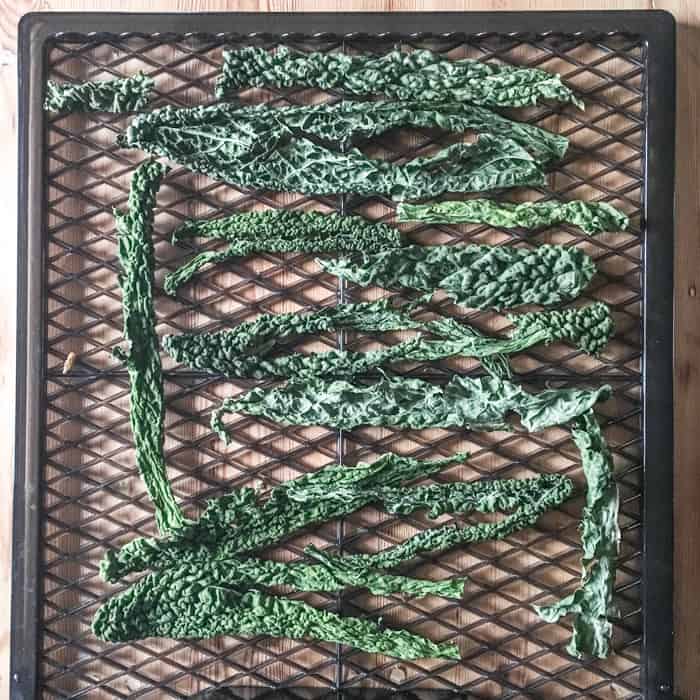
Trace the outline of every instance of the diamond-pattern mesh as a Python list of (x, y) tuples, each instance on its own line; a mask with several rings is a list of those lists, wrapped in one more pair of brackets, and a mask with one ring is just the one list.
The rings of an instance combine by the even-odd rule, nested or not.
[[(411, 36), (151, 36), (102, 34), (53, 38), (48, 50), (49, 78), (60, 80), (100, 79), (146, 71), (157, 79), (157, 106), (209, 103), (224, 46), (286, 44), (298, 50), (385, 52), (395, 47), (436, 49), (455, 59), (464, 56), (536, 66), (560, 73), (586, 100), (586, 110), (548, 105), (518, 112), (529, 120), (571, 138), (570, 154), (553, 168), (546, 188), (507, 193), (509, 198), (581, 198), (611, 202), (631, 215), (630, 231), (588, 238), (566, 225), (535, 234), (473, 225), (400, 225), (410, 240), (423, 243), (560, 243), (582, 247), (596, 259), (600, 272), (584, 297), (611, 303), (617, 326), (615, 338), (599, 359), (590, 358), (562, 344), (535, 348), (513, 359), (518, 376), (532, 388), (561, 383), (614, 384), (615, 397), (599, 409), (614, 456), (621, 490), (623, 543), (616, 592), (615, 654), (605, 661), (576, 662), (563, 651), (571, 629), (541, 622), (530, 607), (570, 593), (578, 581), (581, 495), (541, 519), (537, 526), (507, 538), (422, 558), (404, 571), (436, 578), (468, 575), (468, 589), (462, 601), (369, 596), (365, 591), (300, 596), (316, 605), (375, 618), (441, 640), (452, 639), (461, 647), (462, 660), (403, 662), (332, 645), (265, 638), (226, 638), (190, 643), (153, 639), (129, 645), (101, 644), (90, 632), (91, 615), (105, 598), (120, 588), (102, 583), (97, 566), (106, 549), (154, 532), (153, 510), (135, 468), (128, 416), (128, 380), (111, 351), (122, 340), (113, 209), (125, 205), (131, 173), (144, 154), (116, 147), (115, 138), (131, 117), (105, 114), (46, 116), (46, 447), (43, 477), (41, 691), (46, 698), (138, 698), (189, 697), (215, 686), (231, 686), (230, 697), (309, 697), (314, 693), (353, 691), (359, 697), (384, 697), (387, 691), (441, 698), (457, 690), (478, 698), (626, 698), (639, 696), (641, 644), (641, 357), (640, 316), (645, 54), (642, 40), (628, 36)], [(429, 458), (470, 449), (468, 463), (445, 470), (438, 480), (529, 476), (545, 470), (569, 474), (584, 491), (579, 457), (566, 428), (538, 434), (428, 430), (411, 433), (372, 428), (341, 435), (323, 428), (281, 427), (268, 421), (238, 415), (231, 420), (233, 443), (227, 448), (209, 431), (209, 412), (221, 398), (244, 390), (253, 382), (220, 380), (177, 367), (164, 357), (167, 399), (166, 440), (167, 460), (174, 489), (191, 514), (209, 497), (243, 485), (273, 485), (334, 461), (351, 464), (389, 451)], [(172, 299), (157, 293), (158, 333), (219, 329), (266, 312), (292, 311), (350, 299), (375, 298), (382, 291), (346, 288), (320, 272), (313, 255), (258, 255), (209, 269)], [(160, 189), (156, 221), (157, 283), (195, 250), (194, 244), (169, 245), (169, 233), (181, 220), (270, 207), (305, 208), (361, 214), (374, 220), (394, 221), (394, 203), (383, 198), (311, 197), (288, 193), (252, 192), (222, 184), (175, 166)], [(369, 507), (345, 519), (301, 533), (270, 553), (276, 558), (297, 559), (307, 543), (353, 551), (376, 551), (429, 524), (422, 515), (396, 518)], [(367, 153), (393, 159), (411, 158), (461, 137), (428, 130), (406, 130), (377, 138), (364, 146)], [(279, 105), (339, 100), (341, 96), (308, 89), (243, 91), (241, 100)], [(397, 339), (345, 335), (319, 338), (305, 346), (366, 348)], [(405, 369), (442, 380), (446, 371), (480, 371), (477, 362), (462, 359)], [(468, 313), (469, 320), (492, 333), (508, 330), (507, 317), (490, 313)], [(430, 310), (451, 314), (465, 313), (438, 297)], [(60, 372), (70, 352), (77, 358), (68, 376)]]

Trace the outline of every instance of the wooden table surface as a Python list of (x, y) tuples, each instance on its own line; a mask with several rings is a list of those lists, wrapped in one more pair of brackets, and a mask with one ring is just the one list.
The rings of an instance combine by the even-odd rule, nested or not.
[(554, 3), (537, 0), (464, 0), (457, 2), (435, 0), (367, 2), (349, 0), (339, 3), (305, 0), (272, 1), (268, 0), (201, 0), (96, 2), (49, 0), (0, 1), (0, 157), (6, 165), (0, 171), (0, 219), (7, 224), (0, 269), (0, 463), (5, 464), (7, 476), (0, 516), (0, 698), (8, 695), (12, 472), (15, 328), (16, 240), (16, 169), (9, 164), (16, 163), (16, 27), (21, 14), (31, 11), (70, 10), (191, 11), (335, 11), (503, 10), (664, 9), (674, 14), (678, 25), (678, 82), (677, 125), (675, 314), (676, 322), (675, 393), (675, 694), (684, 700), (700, 700), (700, 612), (697, 589), (700, 572), (700, 448), (695, 401), (700, 394), (700, 296), (698, 292), (700, 269), (700, 141), (700, 82), (695, 71), (700, 69), (700, 2), (693, 0), (563, 0)]

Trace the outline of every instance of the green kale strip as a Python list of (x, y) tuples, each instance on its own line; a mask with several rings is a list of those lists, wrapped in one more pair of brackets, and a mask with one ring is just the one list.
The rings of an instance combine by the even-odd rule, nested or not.
[(264, 417), (283, 424), (304, 425), (320, 425), (349, 431), (363, 425), (413, 429), (435, 427), (462, 427), (475, 430), (495, 430), (508, 428), (506, 418), (512, 411), (518, 414), (525, 429), (532, 433), (551, 426), (566, 424), (611, 395), (610, 386), (604, 386), (596, 390), (568, 389), (553, 389), (531, 394), (511, 382), (493, 377), (473, 378), (454, 376), (444, 388), (419, 379), (386, 377), (370, 385), (353, 384), (344, 380), (329, 381), (316, 377), (296, 378), (277, 388), (256, 388), (239, 397), (225, 399), (212, 415), (211, 424), (213, 430), (227, 443), (228, 436), (222, 420), (227, 413), (239, 412)]
[[(541, 154), (541, 147), (529, 133), (521, 135), (523, 126), (507, 120), (500, 126), (502, 118), (494, 114), (488, 125), (490, 131), (483, 133), (474, 144), (453, 144), (433, 155), (418, 158), (403, 164), (367, 158), (358, 148), (340, 149), (325, 140), (343, 137), (341, 146), (354, 136), (383, 132), (403, 123), (395, 117), (400, 106), (391, 106), (392, 111), (381, 110), (370, 103), (349, 104), (271, 109), (265, 106), (241, 107), (225, 104), (187, 109), (166, 108), (136, 117), (119, 140), (121, 145), (140, 148), (150, 153), (164, 156), (193, 170), (232, 184), (252, 188), (290, 191), (311, 194), (333, 194), (347, 192), (363, 195), (383, 194), (399, 199), (431, 197), (447, 192), (475, 192), (499, 188), (544, 184), (544, 174), (539, 161), (526, 148)], [(450, 105), (451, 109), (464, 111), (466, 115), (440, 112), (438, 107), (431, 107), (422, 123), (460, 131), (479, 120), (471, 116), (469, 105)], [(414, 125), (418, 120), (413, 111), (406, 110), (407, 123)]]
[(128, 349), (118, 349), (115, 353), (126, 365), (130, 379), (130, 417), (135, 446), (136, 460), (149, 495), (155, 506), (157, 525), (162, 532), (182, 527), (184, 521), (168, 481), (163, 454), (164, 427), (164, 396), (158, 339), (155, 330), (155, 317), (153, 301), (153, 283), (155, 263), (152, 230), (156, 195), (167, 168), (154, 160), (140, 164), (133, 175), (128, 201), (128, 213), (115, 212), (119, 258), (122, 269), (119, 279), (122, 295), (124, 334)]
[(349, 645), (371, 653), (379, 653), (403, 659), (434, 658), (459, 659), (461, 653), (453, 643), (436, 643), (403, 630), (389, 630), (370, 620), (339, 616), (331, 612), (319, 610), (305, 603), (267, 594), (257, 590), (243, 591), (212, 583), (207, 571), (197, 566), (182, 565), (167, 570), (149, 574), (125, 591), (113, 597), (100, 607), (93, 622), (93, 631), (98, 638), (114, 642), (126, 642), (152, 637), (163, 637), (175, 639), (202, 639), (225, 635), (267, 635), (297, 639), (310, 639)]
[(325, 556), (327, 563), (351, 567), (357, 573), (396, 567), (422, 553), (446, 550), (460, 544), (472, 543), (495, 539), (502, 539), (519, 530), (532, 526), (544, 512), (557, 507), (573, 493), (573, 483), (562, 475), (544, 474), (532, 479), (487, 481), (483, 484), (491, 487), (476, 495), (471, 483), (441, 484), (398, 490), (384, 499), (384, 506), (390, 513), (407, 514), (427, 508), (431, 519), (449, 513), (468, 513), (476, 511), (486, 513), (515, 509), (513, 513), (496, 522), (445, 526), (422, 531), (402, 543), (375, 554)]
[[(417, 321), (404, 311), (392, 307), (388, 298), (376, 301), (325, 308), (305, 315), (294, 313), (274, 315), (268, 314), (217, 333), (181, 334), (164, 336), (163, 348), (175, 361), (193, 368), (231, 377), (267, 378), (272, 377), (289, 378), (313, 375), (319, 376), (352, 377), (391, 363), (410, 361), (427, 361), (457, 356), (472, 356), (484, 361), (491, 374), (509, 375), (509, 367), (503, 356), (519, 352), (536, 344), (566, 340), (585, 352), (598, 354), (612, 335), (613, 323), (608, 307), (600, 302), (579, 309), (545, 312), (535, 312), (510, 317), (515, 327), (509, 338), (485, 337), (468, 325), (451, 318), (441, 318), (429, 321)], [(305, 354), (297, 352), (275, 357), (270, 356), (282, 343), (305, 335), (343, 329), (371, 332), (417, 329), (438, 339), (429, 340), (419, 336), (384, 349), (361, 352), (333, 350), (321, 353)]]
[(431, 293), (441, 289), (456, 303), (470, 308), (500, 310), (526, 304), (552, 305), (576, 298), (592, 279), (596, 270), (594, 261), (579, 249), (561, 246), (545, 245), (530, 249), (507, 246), (471, 245), (463, 246), (426, 246), (410, 245), (400, 249), (362, 255), (359, 259), (318, 260), (324, 270), (350, 282), (365, 286), (379, 286), (387, 288), (409, 288)]
[(44, 110), (54, 112), (108, 112), (115, 113), (141, 110), (148, 105), (154, 83), (154, 79), (140, 72), (129, 78), (102, 81), (86, 82), (80, 84), (47, 82)]
[(227, 240), (230, 244), (227, 249), (220, 251), (206, 251), (196, 255), (184, 265), (165, 277), (164, 286), (165, 292), (173, 296), (179, 287), (188, 281), (204, 267), (232, 258), (245, 256), (257, 252), (303, 252), (332, 253), (382, 250), (400, 247), (402, 243), (401, 233), (396, 228), (380, 223), (371, 223), (362, 217), (282, 210), (236, 214), (224, 218), (186, 222), (173, 233), (173, 243), (188, 238), (197, 236)]
[[(331, 105), (324, 104), (311, 106), (283, 108), (283, 121), (289, 128), (313, 137), (338, 144), (341, 148), (347, 148), (361, 140), (373, 138), (393, 129), (404, 127), (431, 128), (455, 133), (471, 130), (514, 141), (532, 156), (538, 163), (543, 164), (562, 158), (568, 149), (569, 142), (567, 138), (532, 125), (512, 120), (482, 107), (464, 103), (446, 102), (435, 104), (416, 102), (343, 102)], [(266, 109), (270, 111), (269, 107), (250, 107), (256, 110)], [(279, 114), (281, 110), (276, 108), (273, 115)]]
[(365, 588), (375, 595), (388, 595), (396, 593), (420, 597), (436, 595), (452, 598), (461, 598), (466, 580), (457, 578), (441, 581), (423, 580), (383, 573), (364, 567), (355, 567), (351, 562), (327, 558), (323, 553), (313, 552), (314, 559), (319, 563), (311, 564), (294, 562), (290, 563), (254, 558), (243, 559), (236, 557), (203, 560), (201, 565), (213, 582), (219, 585), (227, 585), (243, 588), (263, 586), (287, 585), (299, 591), (314, 591), (337, 592), (349, 587)]
[[(183, 240), (198, 237), (224, 240), (240, 246), (239, 256), (261, 250), (261, 246), (270, 239), (287, 240), (289, 246), (300, 244), (303, 250), (315, 250), (326, 251), (324, 247), (337, 241), (348, 247), (330, 247), (326, 250), (366, 250), (375, 251), (390, 247), (399, 247), (403, 244), (400, 230), (386, 224), (370, 221), (361, 216), (344, 216), (334, 213), (323, 213), (316, 211), (306, 211), (275, 209), (271, 210), (239, 213), (225, 217), (202, 220), (188, 220), (173, 232), (172, 240), (174, 244)], [(299, 250), (288, 246), (289, 251)]]
[[(205, 561), (214, 558), (228, 558), (273, 545), (305, 527), (347, 515), (381, 498), (385, 489), (395, 488), (412, 481), (433, 475), (446, 466), (459, 463), (469, 456), (465, 453), (457, 453), (449, 458), (429, 461), (387, 454), (371, 463), (360, 463), (353, 468), (332, 465), (276, 486), (267, 493), (248, 488), (240, 489), (220, 498), (210, 500), (199, 520), (161, 538), (136, 538), (118, 551), (109, 550), (99, 568), (104, 580), (115, 582), (133, 572), (170, 567), (184, 561)], [(479, 490), (483, 482), (475, 482), (474, 489)]]
[(586, 503), (581, 522), (582, 559), (583, 571), (581, 584), (575, 592), (555, 604), (537, 608), (538, 613), (546, 622), (555, 622), (565, 615), (574, 614), (573, 635), (567, 649), (573, 656), (591, 655), (601, 658), (608, 657), (612, 635), (612, 625), (608, 617), (615, 613), (613, 598), (617, 558), (620, 540), (618, 521), (619, 495), (614, 476), (614, 467), (612, 457), (594, 413), (590, 411), (575, 420), (572, 429), (572, 437), (580, 452), (587, 485)]
[(582, 108), (583, 104), (561, 80), (560, 76), (537, 69), (490, 64), (471, 59), (450, 60), (427, 50), (408, 52), (394, 51), (381, 56), (314, 52), (293, 54), (287, 47), (279, 47), (274, 54), (256, 46), (225, 52), (222, 72), (216, 84), (216, 95), (222, 99), (232, 91), (250, 86), (286, 88), (301, 86), (340, 91), (349, 95), (362, 96), (381, 94), (391, 99), (437, 101), (448, 99), (496, 107), (517, 107), (536, 104), (544, 100), (572, 103)]
[(629, 219), (624, 213), (607, 203), (578, 201), (562, 202), (553, 201), (516, 203), (495, 201), (484, 199), (472, 199), (464, 201), (450, 201), (426, 204), (399, 203), (397, 211), (399, 221), (420, 221), (437, 224), (446, 223), (485, 223), (495, 227), (536, 229), (564, 223), (576, 226), (589, 235), (609, 231), (624, 231), (629, 224)]

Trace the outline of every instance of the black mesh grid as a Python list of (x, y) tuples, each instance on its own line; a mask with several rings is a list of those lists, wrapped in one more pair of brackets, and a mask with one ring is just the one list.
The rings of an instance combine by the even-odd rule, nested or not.
[[(623, 698), (639, 696), (641, 643), (640, 567), (641, 563), (641, 355), (640, 322), (645, 53), (642, 40), (629, 35), (581, 36), (335, 36), (234, 37), (103, 35), (57, 36), (47, 50), (50, 79), (81, 80), (127, 75), (141, 69), (157, 78), (158, 106), (209, 103), (225, 46), (286, 44), (294, 49), (382, 53), (398, 46), (535, 66), (560, 73), (585, 98), (586, 110), (550, 105), (518, 111), (519, 116), (571, 138), (571, 150), (549, 175), (547, 188), (506, 193), (508, 198), (581, 198), (612, 202), (631, 216), (630, 230), (589, 238), (566, 226), (534, 234), (472, 225), (400, 225), (410, 240), (423, 243), (560, 243), (579, 246), (594, 257), (600, 271), (583, 299), (602, 299), (613, 306), (617, 334), (600, 359), (589, 358), (564, 345), (537, 347), (514, 358), (514, 369), (531, 388), (562, 383), (613, 384), (616, 396), (600, 408), (620, 482), (623, 540), (616, 594), (615, 654), (605, 661), (576, 662), (564, 652), (570, 628), (541, 622), (530, 607), (569, 593), (578, 582), (580, 495), (530, 529), (507, 538), (420, 559), (405, 571), (437, 578), (466, 574), (471, 580), (463, 600), (391, 598), (351, 590), (341, 596), (300, 595), (310, 602), (352, 614), (369, 615), (439, 640), (453, 639), (463, 652), (461, 662), (430, 661), (402, 662), (345, 648), (287, 640), (225, 638), (194, 643), (149, 640), (130, 645), (106, 645), (93, 638), (88, 625), (100, 602), (120, 588), (102, 583), (96, 568), (106, 549), (154, 532), (153, 511), (135, 469), (128, 417), (128, 380), (111, 351), (121, 340), (121, 314), (112, 208), (125, 205), (131, 173), (144, 154), (115, 147), (115, 138), (129, 120), (129, 115), (47, 115), (46, 243), (47, 335), (45, 378), (47, 400), (42, 545), (44, 607), (41, 628), (40, 686), (43, 697), (187, 697), (218, 685), (237, 687), (233, 697), (255, 697), (267, 687), (289, 688), (289, 697), (307, 697), (310, 690), (376, 692), (462, 692), (485, 698)], [(225, 448), (209, 430), (209, 412), (222, 397), (244, 390), (252, 382), (220, 380), (175, 367), (164, 357), (167, 401), (166, 448), (172, 486), (193, 514), (206, 498), (246, 484), (271, 485), (337, 460), (349, 464), (389, 451), (429, 458), (465, 449), (472, 452), (468, 463), (443, 471), (439, 480), (525, 476), (548, 470), (568, 474), (583, 488), (579, 457), (566, 429), (536, 434), (434, 430), (407, 432), (364, 428), (345, 435), (319, 428), (284, 427), (242, 415), (231, 419), (233, 444)], [(338, 287), (335, 278), (320, 273), (312, 255), (259, 255), (209, 269), (172, 299), (157, 293), (158, 333), (219, 329), (266, 312), (291, 311), (345, 300), (375, 298), (380, 291)], [(160, 189), (156, 222), (158, 279), (191, 255), (194, 245), (170, 246), (169, 233), (181, 220), (268, 207), (307, 208), (359, 214), (392, 223), (395, 204), (383, 198), (323, 197), (239, 190), (175, 166)], [(354, 551), (374, 551), (427, 525), (424, 517), (393, 518), (370, 507), (344, 520), (303, 533), (271, 552), (274, 557), (297, 558), (308, 543)], [(411, 158), (458, 138), (430, 130), (402, 130), (363, 144), (365, 152), (392, 159)], [(300, 89), (242, 91), (241, 101), (280, 105), (339, 100), (340, 95)], [(406, 370), (443, 381), (446, 371), (479, 372), (478, 363), (460, 360)], [(306, 347), (368, 347), (394, 338), (326, 337)], [(468, 313), (475, 325), (496, 332), (509, 328), (505, 315)], [(439, 298), (430, 309), (449, 314), (465, 313)], [(70, 352), (77, 357), (72, 371), (64, 376), (61, 369)]]

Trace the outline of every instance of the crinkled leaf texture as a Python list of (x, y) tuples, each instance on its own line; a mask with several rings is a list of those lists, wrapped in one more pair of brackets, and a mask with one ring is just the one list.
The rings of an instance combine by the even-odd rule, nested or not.
[(44, 110), (54, 112), (108, 112), (115, 113), (140, 110), (147, 106), (150, 101), (154, 80), (141, 72), (129, 78), (79, 83), (57, 83), (53, 81), (47, 81)]
[[(164, 156), (193, 170), (238, 186), (316, 194), (353, 193), (363, 195), (383, 194), (400, 200), (432, 197), (447, 192), (472, 192), (545, 183), (541, 162), (562, 151), (561, 138), (494, 115), (473, 115), (475, 107), (467, 105), (432, 106), (422, 111), (413, 106), (402, 111), (400, 105), (382, 109), (371, 103), (343, 103), (333, 106), (322, 105), (274, 109), (264, 106), (240, 107), (225, 104), (187, 109), (165, 108), (141, 115), (132, 121), (120, 141), (122, 145), (140, 148), (150, 153)], [(325, 140), (345, 144), (353, 137), (379, 133), (404, 124), (437, 126), (459, 131), (474, 127), (482, 133), (474, 144), (453, 144), (433, 155), (420, 157), (403, 164), (367, 158), (358, 148), (341, 148)], [(404, 122), (396, 119), (402, 113)]]
[(551, 245), (543, 245), (533, 249), (504, 246), (473, 245), (461, 246), (427, 246), (411, 245), (398, 250), (389, 250), (354, 258), (317, 261), (326, 271), (350, 282), (364, 286), (380, 286), (386, 288), (408, 288), (431, 293), (442, 289), (455, 303), (471, 308), (501, 310), (527, 304), (551, 305), (576, 298), (593, 278), (596, 268), (591, 258), (577, 248)]
[(153, 301), (153, 284), (155, 264), (152, 230), (156, 194), (167, 168), (156, 161), (146, 161), (139, 166), (132, 177), (127, 213), (115, 212), (117, 228), (118, 254), (122, 269), (119, 280), (122, 296), (124, 335), (128, 350), (119, 349), (116, 355), (125, 362), (130, 377), (130, 419), (135, 444), (136, 462), (156, 511), (156, 520), (161, 531), (166, 531), (183, 525), (183, 516), (177, 504), (168, 479), (163, 454), (164, 427), (164, 405), (162, 372), (158, 340), (155, 330), (155, 315)]
[(570, 595), (555, 604), (537, 608), (538, 614), (547, 622), (555, 622), (565, 615), (573, 614), (573, 636), (567, 648), (570, 654), (579, 658), (588, 655), (604, 658), (609, 655), (612, 630), (609, 616), (614, 613), (613, 597), (617, 558), (620, 540), (618, 520), (619, 494), (614, 478), (612, 457), (593, 411), (589, 411), (573, 422), (572, 436), (580, 452), (587, 485), (586, 504), (581, 521), (581, 536), (583, 552), (583, 573), (580, 586)]
[(212, 414), (211, 426), (223, 440), (229, 440), (222, 420), (225, 414), (237, 412), (261, 416), (283, 424), (304, 425), (319, 425), (348, 430), (364, 425), (414, 429), (434, 427), (462, 427), (475, 430), (492, 430), (508, 428), (507, 418), (512, 413), (517, 413), (525, 429), (532, 432), (556, 425), (564, 425), (611, 395), (610, 386), (604, 386), (596, 390), (574, 389), (553, 389), (531, 394), (511, 382), (493, 377), (474, 378), (454, 376), (445, 387), (441, 387), (422, 380), (403, 377), (386, 377), (372, 384), (355, 384), (342, 380), (331, 381), (316, 377), (293, 379), (278, 388), (256, 388), (235, 399), (226, 399)]
[(494, 107), (517, 107), (536, 104), (543, 101), (571, 102), (582, 108), (582, 103), (562, 81), (559, 75), (533, 68), (488, 63), (471, 59), (450, 60), (439, 54), (424, 49), (409, 52), (395, 51), (382, 55), (315, 52), (307, 53), (292, 53), (287, 47), (279, 46), (274, 53), (257, 46), (224, 52), (224, 64), (216, 85), (216, 94), (221, 99), (232, 91), (250, 86), (288, 88), (302, 86), (338, 91), (357, 96), (381, 95), (398, 100), (414, 99), (440, 101), (446, 98)]
[[(199, 520), (163, 538), (135, 539), (117, 552), (109, 551), (102, 563), (100, 572), (108, 581), (116, 581), (130, 573), (152, 569), (165, 569), (185, 563), (197, 562), (222, 584), (243, 586), (285, 583), (303, 590), (336, 590), (346, 585), (362, 585), (376, 591), (402, 591), (415, 595), (435, 593), (451, 585), (461, 587), (463, 583), (430, 582), (398, 577), (381, 578), (376, 569), (393, 567), (423, 551), (444, 549), (459, 543), (502, 537), (534, 523), (541, 513), (557, 506), (572, 494), (572, 482), (564, 476), (548, 474), (529, 479), (505, 479), (447, 483), (408, 487), (405, 483), (431, 475), (445, 466), (463, 460), (467, 455), (457, 454), (447, 459), (426, 462), (389, 454), (372, 463), (350, 468), (334, 465), (277, 486), (266, 496), (246, 488), (210, 502)], [(239, 559), (255, 550), (279, 543), (303, 527), (349, 514), (370, 503), (380, 504), (391, 513), (407, 514), (426, 509), (431, 518), (452, 513), (510, 513), (500, 521), (459, 527), (442, 526), (419, 533), (400, 545), (384, 550), (381, 555), (360, 555), (338, 559), (312, 549), (306, 552), (316, 561), (311, 566), (303, 563), (284, 564), (252, 558)]]
[[(455, 356), (477, 356), (494, 376), (509, 376), (509, 368), (504, 356), (521, 351), (535, 344), (566, 340), (587, 352), (597, 353), (605, 346), (614, 329), (608, 306), (599, 302), (579, 309), (532, 313), (511, 317), (516, 327), (509, 338), (486, 337), (467, 324), (445, 316), (427, 321), (415, 320), (406, 310), (394, 307), (388, 298), (376, 301), (328, 307), (306, 314), (265, 314), (250, 322), (244, 322), (228, 330), (210, 333), (168, 335), (163, 338), (163, 349), (176, 361), (192, 368), (232, 377), (277, 377), (288, 378), (306, 376), (353, 377), (391, 363), (435, 360)], [(432, 337), (421, 335), (383, 349), (361, 352), (332, 350), (321, 353), (304, 354), (296, 352), (275, 356), (286, 344), (305, 335), (343, 329), (374, 333), (386, 331), (417, 330)]]
[[(401, 658), (441, 657), (458, 659), (458, 650), (453, 645), (437, 644), (409, 633), (382, 629), (376, 624), (319, 611), (307, 605), (251, 590), (251, 586), (290, 585), (299, 590), (338, 590), (346, 586), (362, 586), (379, 595), (400, 591), (410, 595), (460, 595), (465, 581), (460, 579), (433, 582), (413, 579), (382, 572), (426, 551), (444, 549), (456, 544), (503, 537), (533, 524), (542, 513), (557, 506), (572, 494), (573, 483), (563, 475), (549, 474), (530, 479), (485, 480), (406, 487), (404, 483), (428, 476), (444, 466), (466, 458), (460, 453), (450, 458), (429, 462), (389, 454), (370, 464), (350, 468), (333, 465), (279, 485), (265, 495), (246, 488), (211, 502), (200, 519), (163, 538), (133, 541), (105, 560), (101, 571), (111, 581), (133, 571), (156, 570), (100, 607), (92, 624), (98, 637), (113, 641), (129, 641), (158, 635), (180, 639), (201, 638), (223, 634), (264, 634), (338, 642)], [(508, 512), (500, 521), (462, 526), (442, 525), (420, 533), (375, 555), (336, 556), (310, 547), (305, 552), (314, 562), (281, 563), (242, 555), (293, 534), (303, 526), (351, 512), (371, 502), (383, 504), (390, 512), (404, 514), (426, 509), (433, 518), (447, 513)]]
[(188, 220), (173, 233), (173, 242), (196, 236), (226, 240), (230, 242), (226, 249), (200, 252), (174, 272), (165, 276), (164, 285), (165, 292), (173, 296), (179, 287), (209, 265), (258, 252), (286, 253), (290, 252), (338, 253), (378, 251), (402, 246), (402, 237), (398, 229), (385, 224), (368, 222), (363, 217), (282, 210), (273, 210), (261, 212), (241, 213), (227, 217), (205, 220)]
[(350, 617), (341, 617), (331, 612), (319, 610), (301, 601), (296, 601), (255, 590), (243, 591), (211, 584), (206, 571), (197, 566), (184, 565), (148, 575), (130, 588), (107, 601), (98, 611), (93, 622), (93, 630), (98, 638), (115, 642), (126, 642), (152, 637), (163, 637), (175, 639), (204, 639), (221, 635), (267, 635), (347, 644), (371, 653), (380, 653), (404, 659), (433, 658), (459, 659), (459, 648), (451, 643), (436, 643), (403, 630), (384, 629), (375, 621)]
[[(238, 489), (223, 497), (210, 500), (205, 511), (196, 523), (190, 523), (164, 538), (136, 538), (117, 551), (108, 551), (101, 565), (101, 574), (106, 580), (114, 582), (132, 572), (171, 566), (190, 558), (228, 557), (273, 545), (302, 528), (348, 514), (374, 501), (382, 500), (385, 489), (397, 488), (406, 483), (432, 475), (447, 465), (459, 463), (468, 457), (466, 453), (457, 453), (449, 458), (429, 461), (387, 454), (371, 463), (361, 463), (351, 468), (338, 465), (332, 465), (281, 484), (264, 494), (249, 488)], [(477, 481), (472, 487), (477, 492), (479, 488)]]
[(629, 226), (629, 219), (623, 212), (604, 202), (588, 202), (582, 201), (560, 202), (556, 201), (515, 203), (501, 202), (485, 199), (471, 199), (463, 201), (452, 201), (424, 204), (401, 203), (397, 209), (398, 221), (422, 221), (432, 223), (486, 223), (494, 227), (534, 229), (548, 227), (563, 223), (576, 226), (589, 235), (609, 231), (623, 231)]

